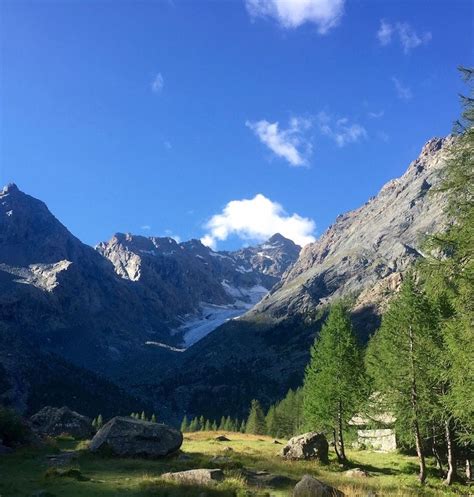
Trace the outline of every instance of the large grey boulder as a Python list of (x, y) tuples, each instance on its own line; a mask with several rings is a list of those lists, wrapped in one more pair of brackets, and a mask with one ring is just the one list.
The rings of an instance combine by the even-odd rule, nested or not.
[(309, 475), (304, 475), (300, 481), (296, 485), (293, 491), (293, 497), (344, 497), (344, 493), (330, 486), (325, 484), (320, 481)]
[(91, 419), (72, 410), (65, 406), (61, 408), (46, 406), (30, 418), (31, 427), (36, 432), (43, 435), (56, 436), (63, 434), (67, 434), (77, 438), (88, 438), (92, 436), (94, 431), (91, 423)]
[(304, 434), (291, 438), (283, 448), (281, 454), (283, 458), (291, 460), (301, 460), (314, 459), (326, 464), (328, 463), (328, 443), (324, 434), (316, 432), (309, 432)]
[(222, 469), (195, 469), (186, 471), (170, 473), (166, 473), (162, 475), (162, 479), (176, 481), (192, 485), (211, 485), (215, 483), (224, 479), (224, 475)]
[(164, 424), (138, 420), (127, 417), (114, 417), (103, 426), (97, 433), (91, 441), (89, 448), (91, 452), (101, 452), (124, 457), (132, 457), (137, 456), (153, 458), (162, 457), (174, 452), (178, 450), (181, 446), (183, 441), (183, 437), (181, 432)]

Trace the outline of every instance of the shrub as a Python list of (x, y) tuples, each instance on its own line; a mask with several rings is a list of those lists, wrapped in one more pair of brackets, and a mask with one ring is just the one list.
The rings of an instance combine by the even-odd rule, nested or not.
[(30, 434), (30, 430), (24, 423), (19, 415), (14, 410), (3, 407), (0, 407), (0, 439), (3, 440), (3, 444), (9, 446), (15, 443), (23, 443), (27, 441)]

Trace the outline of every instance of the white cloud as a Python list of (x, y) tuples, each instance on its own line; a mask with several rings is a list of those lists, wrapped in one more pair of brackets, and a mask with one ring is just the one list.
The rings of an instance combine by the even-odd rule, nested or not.
[(393, 33), (393, 28), (391, 24), (386, 22), (383, 20), (381, 20), (381, 24), (379, 29), (377, 32), (377, 37), (379, 40), (380, 44), (384, 46), (389, 44), (391, 42)]
[(404, 100), (406, 101), (411, 99), (413, 96), (411, 89), (407, 86), (405, 86), (401, 83), (399, 79), (395, 77), (392, 77), (392, 81), (395, 87), (396, 92), (399, 99)]
[(169, 150), (171, 150), (172, 149), (172, 145), (170, 141), (166, 140), (163, 143), (164, 147)]
[(411, 25), (405, 22), (392, 24), (385, 21), (386, 20), (381, 20), (381, 24), (377, 33), (377, 37), (381, 45), (385, 46), (391, 43), (394, 34), (398, 35), (398, 39), (406, 55), (413, 49), (421, 45), (427, 44), (432, 39), (432, 35), (429, 31), (419, 35), (412, 27)]
[(306, 23), (311, 23), (316, 25), (320, 34), (324, 34), (334, 27), (338, 24), (344, 12), (344, 8), (345, 0), (245, 0), (247, 10), (252, 19), (260, 17), (265, 18), (272, 18), (278, 22), (281, 26), (287, 29), (296, 28)]
[(368, 115), (371, 118), (376, 119), (380, 118), (384, 116), (384, 110), (382, 110), (378, 112), (369, 112)]
[(313, 149), (309, 140), (304, 133), (311, 128), (311, 121), (307, 119), (294, 117), (290, 120), (288, 129), (280, 129), (278, 122), (271, 123), (266, 120), (262, 120), (254, 122), (246, 121), (246, 126), (250, 128), (260, 140), (264, 144), (278, 156), (284, 158), (293, 166), (302, 166), (307, 165), (307, 158)]
[(432, 37), (431, 33), (429, 32), (419, 35), (415, 32), (413, 28), (407, 23), (398, 23), (397, 28), (401, 44), (402, 44), (405, 53), (409, 53), (410, 50), (419, 46), (420, 45), (428, 43)]
[(318, 122), (321, 133), (333, 139), (339, 147), (343, 147), (351, 143), (355, 143), (362, 139), (367, 138), (367, 131), (363, 126), (357, 123), (350, 123), (348, 118), (346, 117), (335, 119), (325, 112), (320, 112), (317, 117)]
[(149, 231), (151, 230), (151, 226), (149, 225), (143, 225), (139, 228), (144, 231)]
[(161, 73), (158, 73), (155, 77), (152, 83), (151, 87), (153, 92), (158, 93), (159, 93), (163, 90), (164, 84), (164, 79)]
[(218, 241), (226, 240), (230, 235), (235, 235), (244, 240), (264, 241), (274, 234), (279, 233), (302, 246), (315, 240), (314, 236), (315, 224), (313, 220), (302, 217), (295, 213), (290, 216), (280, 204), (269, 199), (262, 194), (257, 194), (254, 198), (230, 201), (224, 208), (221, 213), (215, 215), (206, 223), (205, 227), (208, 231), (201, 239), (202, 243), (215, 249)]

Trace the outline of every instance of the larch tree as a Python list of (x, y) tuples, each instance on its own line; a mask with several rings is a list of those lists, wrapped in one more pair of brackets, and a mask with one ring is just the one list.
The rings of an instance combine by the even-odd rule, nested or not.
[(334, 439), (336, 454), (340, 463), (347, 463), (343, 433), (349, 421), (356, 412), (363, 394), (363, 383), (364, 371), (361, 351), (354, 334), (348, 312), (342, 303), (338, 302), (332, 305), (328, 316), (311, 350), (311, 358), (306, 370), (303, 389), (303, 407), (305, 422), (313, 428), (332, 433)]
[(258, 400), (252, 400), (249, 415), (246, 424), (246, 433), (252, 434), (256, 434), (261, 435), (266, 433), (265, 416), (262, 408)]
[(436, 389), (440, 380), (436, 377), (437, 364), (440, 359), (438, 320), (437, 311), (415, 281), (413, 275), (407, 274), (399, 293), (392, 301), (382, 320), (381, 326), (369, 343), (366, 355), (367, 371), (386, 408), (393, 412), (396, 419), (397, 432), (401, 436), (405, 435), (414, 441), (419, 463), (419, 481), (424, 484), (426, 477), (425, 448), (424, 439), (429, 433), (430, 421), (437, 404), (437, 396)]

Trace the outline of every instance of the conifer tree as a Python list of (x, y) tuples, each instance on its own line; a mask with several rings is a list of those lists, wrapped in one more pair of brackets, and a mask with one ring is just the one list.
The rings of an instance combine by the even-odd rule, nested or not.
[(97, 429), (100, 429), (103, 425), (103, 418), (101, 414), (99, 414), (97, 418)]
[(239, 431), (242, 433), (245, 433), (246, 431), (246, 424), (245, 420), (242, 420)]
[(311, 359), (306, 369), (303, 391), (304, 397), (304, 413), (306, 421), (313, 427), (325, 431), (329, 431), (333, 434), (336, 453), (340, 463), (347, 463), (343, 433), (349, 421), (356, 412), (363, 395), (363, 365), (361, 352), (351, 326), (349, 315), (343, 304), (339, 302), (332, 305), (328, 316), (311, 350)]
[(140, 418), (142, 421), (146, 421), (146, 416), (144, 411), (142, 411)]
[(224, 416), (222, 416), (219, 425), (218, 430), (221, 431), (225, 431), (225, 427), (226, 419)]
[(189, 428), (189, 432), (194, 432), (198, 431), (198, 420), (196, 416), (195, 419), (194, 417), (190, 423)]
[(418, 287), (412, 275), (408, 274), (405, 278), (398, 296), (393, 299), (383, 318), (381, 327), (370, 341), (366, 356), (367, 369), (382, 400), (395, 415), (398, 435), (406, 434), (413, 437), (419, 462), (419, 481), (424, 484), (426, 477), (424, 434), (428, 433), (430, 418), (436, 405), (435, 388), (437, 382), (435, 373), (436, 364), (439, 359), (439, 350), (437, 346), (437, 318), (436, 311), (424, 294)]
[(92, 427), (95, 429), (97, 429), (97, 418), (94, 418), (92, 422)]
[(212, 422), (211, 429), (213, 431), (217, 431), (218, 427), (217, 426), (217, 422), (215, 420)]
[(278, 429), (276, 415), (276, 408), (275, 406), (271, 406), (268, 411), (265, 418), (265, 422), (267, 434), (273, 436), (277, 436)]
[(199, 418), (199, 430), (202, 431), (205, 429), (205, 420), (204, 416), (201, 415)]
[(211, 424), (210, 420), (206, 420), (205, 424), (204, 431), (211, 431)]
[(182, 423), (181, 421), (180, 431), (184, 433), (188, 431), (188, 430), (191, 431), (189, 428), (188, 423), (188, 419), (186, 415), (183, 418)]
[(153, 413), (151, 417), (151, 422), (156, 423), (157, 421), (156, 415)]
[(262, 408), (258, 400), (252, 400), (249, 415), (246, 424), (246, 433), (262, 435), (266, 433), (265, 416)]

